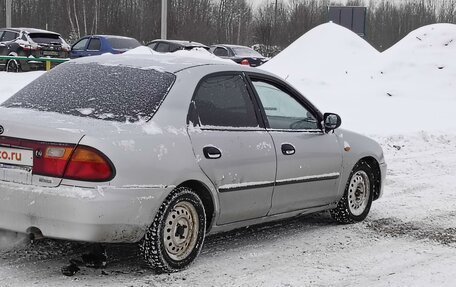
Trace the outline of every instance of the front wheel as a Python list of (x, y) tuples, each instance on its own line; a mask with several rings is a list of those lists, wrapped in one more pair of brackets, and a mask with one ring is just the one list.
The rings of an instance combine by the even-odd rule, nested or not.
[(338, 203), (337, 207), (330, 211), (331, 215), (337, 222), (345, 224), (359, 222), (366, 218), (370, 210), (373, 199), (375, 185), (374, 184), (375, 177), (371, 167), (364, 161), (360, 161), (354, 167), (347, 182), (344, 194)]
[(182, 187), (174, 190), (161, 205), (153, 222), (140, 244), (140, 251), (147, 264), (158, 273), (169, 273), (178, 271), (185, 268), (193, 262), (201, 250), (204, 241), (206, 226), (206, 217), (203, 203), (196, 193), (192, 190), (186, 187)]

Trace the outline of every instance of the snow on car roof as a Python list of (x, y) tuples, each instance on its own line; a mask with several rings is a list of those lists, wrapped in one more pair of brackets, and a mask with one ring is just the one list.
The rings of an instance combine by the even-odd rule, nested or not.
[(230, 65), (236, 67), (238, 66), (234, 62), (221, 59), (207, 52), (199, 51), (189, 52), (191, 51), (183, 51), (180, 53), (167, 53), (163, 54), (153, 52), (151, 49), (147, 50), (143, 47), (139, 47), (121, 55), (106, 54), (99, 56), (85, 57), (70, 61), (73, 63), (97, 63), (103, 65), (118, 65), (141, 69), (153, 69), (166, 72), (175, 73), (182, 70), (193, 67), (205, 65)]

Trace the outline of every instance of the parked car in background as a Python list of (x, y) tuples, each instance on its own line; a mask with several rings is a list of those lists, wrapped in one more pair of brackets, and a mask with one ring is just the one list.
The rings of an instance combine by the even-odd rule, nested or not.
[(120, 54), (125, 52), (131, 49), (141, 46), (141, 43), (137, 40), (133, 38), (121, 36), (111, 35), (89, 35), (79, 39), (76, 43), (72, 45), (70, 54), (70, 58), (76, 58), (90, 56), (100, 55), (106, 53), (116, 54)]
[(169, 40), (157, 39), (147, 44), (147, 46), (154, 50), (154, 51), (159, 52), (165, 53), (178, 51), (179, 50), (191, 50), (195, 48), (202, 48), (208, 50), (209, 50), (209, 47), (201, 43), (191, 41), (173, 40)]
[[(58, 33), (39, 29), (29, 28), (2, 28), (0, 31), (0, 56), (10, 56), (33, 57), (38, 58), (42, 57), (63, 58), (68, 58), (70, 49), (70, 47)], [(13, 72), (26, 71), (37, 69), (44, 69), (45, 64), (43, 62), (33, 61), (18, 61), (14, 59), (0, 61), (0, 69)]]
[[(322, 113), (292, 86), (271, 73), (246, 66), (225, 64), (218, 60), (178, 57), (169, 53), (154, 56), (134, 55), (110, 55), (79, 59), (62, 64), (26, 86), (0, 106), (0, 228), (39, 236), (93, 242), (138, 242), (142, 259), (158, 272), (173, 272), (185, 268), (198, 256), (206, 235), (329, 209), (335, 221), (346, 224), (363, 221), (368, 215), (372, 202), (380, 197), (385, 180), (386, 165), (381, 146), (368, 137), (340, 129), (341, 119), (334, 113)], [(363, 241), (362, 237), (348, 239)]]
[(256, 51), (248, 47), (244, 46), (236, 45), (219, 44), (210, 46), (210, 51), (215, 55), (225, 59), (230, 59), (239, 64), (253, 66), (251, 67), (256, 67), (261, 65), (269, 60)]

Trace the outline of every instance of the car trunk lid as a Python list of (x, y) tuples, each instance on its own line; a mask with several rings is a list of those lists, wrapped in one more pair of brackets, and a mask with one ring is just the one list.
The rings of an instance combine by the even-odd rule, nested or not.
[(0, 181), (5, 181), (30, 185), (31, 184), (43, 186), (59, 186), (68, 164), (81, 139), (87, 134), (96, 135), (101, 135), (103, 131), (111, 133), (117, 131), (111, 123), (97, 120), (81, 118), (56, 113), (42, 112), (24, 109), (0, 108), (0, 152)]

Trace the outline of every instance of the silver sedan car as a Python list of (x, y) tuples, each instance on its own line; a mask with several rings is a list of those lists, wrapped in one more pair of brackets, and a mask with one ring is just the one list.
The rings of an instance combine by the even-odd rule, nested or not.
[(294, 88), (274, 75), (258, 69), (209, 60), (163, 55), (102, 55), (68, 62), (43, 75), (3, 103), (0, 108), (0, 228), (43, 237), (102, 243), (123, 242), (138, 242), (143, 257), (149, 266), (159, 272), (174, 272), (186, 267), (196, 258), (202, 247), (205, 236), (246, 226), (326, 210), (340, 223), (353, 223), (365, 220), (373, 201), (381, 196), (385, 179), (386, 165), (381, 147), (369, 138), (340, 128), (341, 118), (332, 112), (323, 114)]

